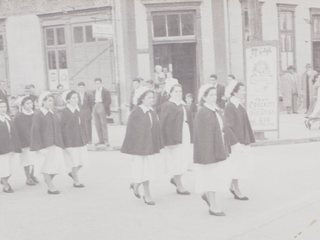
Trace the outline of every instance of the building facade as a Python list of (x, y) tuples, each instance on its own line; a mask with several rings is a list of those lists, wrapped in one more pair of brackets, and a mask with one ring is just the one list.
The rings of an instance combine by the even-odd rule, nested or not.
[[(195, 93), (199, 86), (207, 80), (210, 74), (215, 73), (222, 82), (226, 82), (227, 75), (231, 73), (244, 82), (245, 70), (244, 48), (248, 42), (256, 40), (277, 40), (279, 49), (279, 69), (284, 72), (289, 65), (294, 65), (301, 75), (307, 62), (313, 64), (316, 70), (320, 71), (320, 0), (270, 0), (266, 1), (252, 0), (35, 0), (0, 1), (0, 79), (7, 81), (11, 95), (21, 94), (26, 83), (34, 83), (39, 91), (46, 89), (55, 91), (58, 84), (62, 84), (66, 88), (74, 88), (79, 81), (86, 82), (88, 89), (93, 89), (93, 78), (102, 78), (104, 86), (111, 90), (113, 100), (112, 111), (115, 122), (125, 122), (127, 115), (131, 89), (131, 80), (138, 75), (146, 80), (152, 79), (156, 81), (163, 76), (174, 76), (182, 85), (185, 93)], [(108, 34), (102, 33), (106, 29), (110, 29)]]

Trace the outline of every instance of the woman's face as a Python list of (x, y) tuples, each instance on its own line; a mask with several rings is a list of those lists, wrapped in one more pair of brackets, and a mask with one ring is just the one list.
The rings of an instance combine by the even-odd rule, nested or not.
[(54, 100), (52, 96), (50, 96), (44, 101), (43, 102), (43, 107), (47, 109), (48, 110), (53, 110), (54, 106)]
[(152, 92), (148, 92), (144, 98), (142, 102), (142, 104), (149, 108), (153, 106), (154, 102), (154, 94)]
[(0, 103), (0, 115), (5, 115), (7, 111), (7, 107), (6, 103), (2, 103), (4, 102)]
[(217, 93), (216, 89), (211, 89), (208, 93), (206, 97), (204, 97), (205, 102), (211, 105), (215, 105), (214, 106), (216, 105), (217, 97)]
[(33, 104), (32, 100), (28, 100), (24, 103), (23, 108), (24, 110), (28, 112), (30, 112), (33, 108)]
[(170, 94), (171, 98), (172, 98), (176, 100), (182, 100), (182, 88), (178, 86), (175, 86), (172, 90)]
[(72, 95), (68, 101), (70, 105), (74, 106), (75, 108), (77, 106), (79, 101), (78, 94), (75, 93), (73, 94)]

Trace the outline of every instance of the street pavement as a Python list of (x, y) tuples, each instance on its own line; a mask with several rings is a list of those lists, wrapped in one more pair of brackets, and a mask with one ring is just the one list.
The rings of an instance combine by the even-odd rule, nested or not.
[[(224, 240), (307, 239), (313, 240), (320, 239), (320, 161), (319, 157), (320, 143), (256, 147), (252, 148), (252, 159), (248, 161), (249, 171), (246, 178), (242, 180), (241, 185), (243, 191), (251, 200), (242, 202), (233, 199), (230, 193), (226, 192), (220, 195), (223, 208), (227, 216), (221, 217), (210, 216), (206, 205), (194, 191), (193, 185), (194, 181), (192, 172), (188, 172), (183, 180), (186, 186), (193, 193), (190, 197), (177, 195), (167, 176), (158, 179), (152, 183), (151, 188), (157, 206), (147, 206), (140, 200), (135, 198), (129, 189), (130, 177), (130, 164), (127, 158), (118, 151), (100, 152), (91, 151), (88, 167), (84, 168), (81, 177), (87, 188), (82, 189), (73, 188), (71, 180), (66, 174), (56, 177), (55, 181), (62, 194), (55, 196), (46, 194), (46, 185), (42, 182), (39, 186), (31, 187), (25, 185), (22, 168), (17, 169), (11, 181), (16, 193), (10, 194), (0, 193), (0, 240), (68, 240), (72, 239), (85, 240), (98, 240), (102, 239), (121, 240)], [(316, 222), (308, 227), (314, 221)]]

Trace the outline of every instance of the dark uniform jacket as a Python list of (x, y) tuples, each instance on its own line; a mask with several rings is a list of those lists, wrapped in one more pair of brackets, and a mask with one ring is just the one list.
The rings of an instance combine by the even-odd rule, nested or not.
[(17, 134), (18, 135), (21, 147), (22, 148), (30, 147), (31, 130), (32, 126), (32, 122), (34, 114), (32, 114), (28, 115), (22, 112), (20, 113), (18, 113), (14, 119), (14, 122)]
[(223, 85), (219, 84), (217, 84), (217, 103), (218, 107), (221, 107), (219, 108), (224, 109), (225, 107), (226, 102), (223, 98), (225, 94), (225, 87)]
[(192, 128), (193, 130), (191, 112), (187, 109), (185, 105), (182, 104), (178, 105), (170, 101), (168, 101), (162, 104), (159, 117), (160, 117), (160, 122), (162, 135), (162, 139), (164, 146), (176, 145), (182, 143), (182, 138), (184, 114), (183, 109), (185, 109), (187, 114), (187, 118), (186, 120), (189, 126), (190, 136), (192, 140)]
[[(110, 107), (111, 103), (111, 95), (109, 91), (105, 88), (102, 88), (101, 94), (102, 100), (102, 101), (106, 114), (109, 116), (111, 113)], [(93, 99), (95, 99), (96, 89), (93, 93)]]
[(160, 149), (163, 147), (161, 141), (160, 125), (158, 117), (155, 111), (150, 112), (152, 118), (152, 122), (151, 124), (149, 113), (144, 111), (140, 106), (136, 106), (130, 115), (128, 120), (125, 138), (120, 152), (133, 155), (152, 155), (160, 152)]
[[(229, 156), (230, 146), (230, 141), (229, 139), (230, 135), (224, 126), (222, 130), (218, 118), (218, 112), (208, 108), (205, 106), (200, 108), (195, 118), (194, 127), (194, 163), (203, 164), (210, 164), (225, 160)], [(224, 122), (222, 115), (220, 115), (223, 122)], [(222, 125), (225, 126), (225, 124)]]
[(1, 90), (0, 88), (0, 99), (4, 101), (5, 103), (6, 101), (7, 107), (7, 113), (11, 112), (10, 111), (9, 104), (8, 95), (6, 90)]
[(12, 121), (10, 120), (8, 120), (8, 122), (10, 126), (10, 131), (6, 123), (0, 120), (0, 155), (3, 155), (12, 152), (21, 152), (20, 147), (19, 139), (17, 135), (15, 127)]
[(64, 145), (66, 148), (75, 147), (81, 147), (86, 145), (87, 143), (87, 137), (83, 126), (84, 122), (80, 117), (80, 112), (76, 110), (75, 109), (73, 113), (68, 106), (62, 111), (61, 120), (61, 124), (62, 134)]
[(248, 145), (255, 142), (255, 138), (253, 132), (247, 113), (244, 107), (240, 104), (237, 108), (232, 102), (228, 102), (225, 109), (225, 117), (227, 126), (232, 134), (233, 134), (231, 145), (237, 144), (238, 143), (246, 145)]
[(58, 117), (55, 113), (49, 112), (45, 114), (42, 110), (38, 110), (34, 115), (32, 123), (30, 149), (33, 151), (38, 151), (45, 148), (52, 146), (56, 146), (64, 148), (61, 130), (61, 126)]

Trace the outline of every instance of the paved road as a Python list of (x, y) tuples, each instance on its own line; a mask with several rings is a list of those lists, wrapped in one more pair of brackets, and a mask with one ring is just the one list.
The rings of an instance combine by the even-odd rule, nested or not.
[[(252, 149), (254, 158), (250, 163), (252, 171), (248, 174), (248, 178), (242, 181), (243, 192), (251, 198), (249, 202), (240, 202), (233, 199), (229, 193), (222, 194), (221, 198), (227, 217), (221, 218), (209, 216), (207, 208), (198, 195), (184, 196), (176, 195), (174, 189), (168, 182), (168, 177), (161, 178), (152, 184), (152, 190), (157, 206), (146, 206), (141, 200), (135, 199), (128, 188), (130, 180), (130, 167), (127, 160), (118, 152), (90, 152), (90, 165), (82, 172), (82, 178), (87, 187), (83, 189), (74, 189), (68, 176), (57, 176), (56, 183), (63, 194), (57, 196), (47, 195), (45, 185), (30, 187), (25, 186), (22, 168), (12, 177), (12, 184), (16, 192), (10, 195), (0, 192), (0, 240), (68, 240), (72, 239), (85, 240), (98, 240), (102, 239), (121, 240), (210, 240), (215, 239), (219, 240), (232, 239), (239, 240), (290, 239), (308, 224), (316, 218), (315, 213), (320, 213), (320, 161), (319, 157), (320, 143), (305, 144), (263, 147), (256, 147)], [(184, 178), (187, 187), (193, 191), (193, 175), (191, 171)], [(282, 229), (272, 223), (286, 222), (286, 227)], [(303, 220), (298, 217), (304, 215)]]

